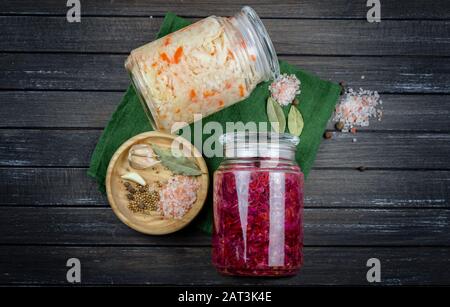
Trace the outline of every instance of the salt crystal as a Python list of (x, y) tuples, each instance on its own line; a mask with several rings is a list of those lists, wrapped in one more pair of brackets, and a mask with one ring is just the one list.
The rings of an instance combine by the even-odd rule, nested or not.
[(301, 81), (293, 74), (289, 75), (285, 74), (281, 74), (269, 87), (272, 96), (280, 105), (285, 106), (291, 103), (295, 98), (295, 96), (300, 94), (300, 87)]
[(382, 102), (377, 91), (363, 90), (361, 87), (358, 92), (351, 88), (349, 88), (345, 92), (335, 110), (334, 121), (344, 123), (344, 127), (341, 131), (345, 132), (352, 131), (354, 127), (365, 127), (369, 126), (369, 119), (374, 118), (381, 120), (382, 115), (381, 106)]

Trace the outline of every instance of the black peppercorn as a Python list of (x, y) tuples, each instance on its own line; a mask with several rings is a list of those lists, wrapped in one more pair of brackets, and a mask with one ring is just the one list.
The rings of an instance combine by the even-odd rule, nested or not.
[(340, 121), (339, 123), (338, 121), (335, 125), (336, 130), (341, 131), (342, 131), (344, 127), (344, 123)]
[(334, 134), (330, 131), (326, 131), (324, 134), (324, 138), (327, 139), (331, 139), (333, 135)]

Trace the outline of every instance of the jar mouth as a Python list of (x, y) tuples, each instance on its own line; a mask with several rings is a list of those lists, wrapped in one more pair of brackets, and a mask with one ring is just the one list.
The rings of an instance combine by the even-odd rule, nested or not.
[(255, 48), (259, 49), (259, 54), (264, 54), (266, 55), (262, 61), (261, 65), (263, 66), (264, 75), (270, 78), (275, 79), (280, 75), (280, 69), (277, 55), (274, 46), (266, 28), (254, 9), (248, 6), (244, 6), (239, 13), (246, 17), (246, 21), (251, 24), (251, 28), (255, 30), (248, 34), (254, 38), (256, 44)]
[(299, 144), (300, 138), (291, 134), (283, 133), (281, 134), (273, 132), (261, 132), (239, 131), (224, 134), (219, 137), (219, 141), (224, 150), (224, 156), (227, 158), (276, 158), (293, 160), (295, 158), (296, 146)]

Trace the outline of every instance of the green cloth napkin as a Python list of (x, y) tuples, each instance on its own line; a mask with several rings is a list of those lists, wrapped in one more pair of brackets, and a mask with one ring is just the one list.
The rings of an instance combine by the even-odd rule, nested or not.
[[(325, 129), (340, 94), (340, 87), (336, 84), (322, 80), (283, 61), (280, 61), (281, 73), (294, 74), (301, 80), (301, 93), (298, 97), (300, 102), (298, 106), (304, 118), (304, 127), (297, 150), (296, 159), (306, 177), (311, 169)], [(112, 156), (119, 146), (128, 139), (140, 133), (153, 130), (138, 98), (133, 87), (129, 86), (120, 104), (102, 134), (93, 154), (88, 174), (96, 179), (101, 192), (105, 194), (105, 182), (107, 167)], [(268, 87), (269, 83), (265, 82), (258, 85), (248, 98), (203, 119), (203, 125), (210, 121), (216, 121), (221, 123), (241, 121), (245, 123), (252, 121), (257, 122), (268, 122), (266, 111), (266, 102), (269, 95)], [(162, 37), (186, 26), (191, 23), (177, 16), (172, 13), (167, 13), (157, 37)], [(203, 211), (196, 219), (196, 223), (205, 231), (210, 233), (212, 226), (212, 195), (211, 188)], [(211, 177), (221, 162), (221, 158), (205, 158)], [(201, 136), (205, 139), (211, 135), (205, 135)], [(286, 106), (284, 110), (286, 114), (288, 109)], [(193, 139), (189, 140), (194, 143)]]

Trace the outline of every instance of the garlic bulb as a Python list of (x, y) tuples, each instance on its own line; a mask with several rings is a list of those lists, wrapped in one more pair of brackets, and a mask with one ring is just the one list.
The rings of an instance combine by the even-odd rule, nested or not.
[(131, 167), (137, 169), (145, 169), (151, 167), (160, 162), (153, 157), (154, 153), (152, 149), (149, 145), (145, 144), (136, 144), (131, 147), (129, 151), (128, 158)]
[(147, 185), (146, 184), (146, 181), (137, 173), (133, 172), (129, 172), (121, 176), (122, 179), (131, 181), (143, 186)]

